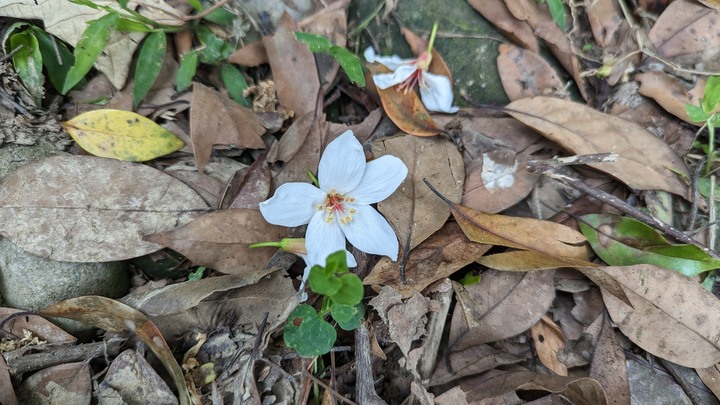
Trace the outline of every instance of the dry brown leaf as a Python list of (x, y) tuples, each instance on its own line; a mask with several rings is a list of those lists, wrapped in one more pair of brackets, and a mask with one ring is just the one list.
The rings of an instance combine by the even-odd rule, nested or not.
[(239, 208), (258, 209), (259, 203), (267, 199), (270, 193), (272, 177), (269, 167), (265, 159), (261, 157), (254, 162), (243, 175), (233, 194), (235, 196), (232, 200), (228, 208)]
[(90, 156), (76, 156), (64, 155), (37, 160), (10, 173), (0, 181), (0, 221), (3, 235), (28, 252), (57, 261), (88, 262), (122, 260), (147, 254), (160, 249), (159, 245), (143, 241), (141, 235), (168, 230), (186, 223), (209, 208), (202, 198), (180, 181), (160, 171), (144, 165)]
[(307, 137), (316, 121), (314, 112), (310, 112), (297, 117), (280, 139), (276, 146), (269, 151), (267, 159), (268, 163), (273, 164), (278, 161), (289, 162), (295, 156), (305, 143)]
[(320, 91), (320, 85), (315, 60), (313, 54), (305, 44), (298, 42), (295, 38), (295, 32), (299, 31), (298, 26), (289, 14), (284, 13), (274, 35), (270, 37), (264, 37), (263, 40), (278, 93), (278, 99), (283, 106), (289, 108), (298, 116), (306, 113), (315, 111)]
[(653, 265), (611, 266), (604, 270), (614, 277), (623, 287), (633, 307), (631, 307), (603, 291), (603, 298), (609, 313), (624, 335), (639, 346), (654, 355), (686, 367), (699, 368), (709, 367), (720, 361), (720, 344), (718, 340), (717, 327), (720, 323), (720, 303), (715, 296), (706, 290), (694, 280), (684, 276), (677, 272)]
[(214, 145), (232, 145), (238, 148), (263, 149), (266, 147), (261, 138), (265, 130), (259, 118), (250, 110), (241, 106), (229, 98), (210, 88), (199, 83), (195, 82), (193, 86), (193, 92), (190, 113), (190, 128), (197, 169), (202, 173), (210, 157)]
[(540, 132), (549, 139), (558, 143), (575, 154), (614, 153), (619, 155), (617, 162), (606, 164), (592, 164), (588, 166), (609, 174), (636, 190), (660, 189), (682, 196), (687, 196), (688, 187), (678, 178), (678, 174), (690, 178), (689, 173), (681, 158), (664, 142), (645, 129), (633, 123), (595, 110), (589, 107), (569, 101), (546, 97), (533, 97), (516, 101), (509, 104), (506, 110), (508, 114)]
[(718, 59), (718, 49), (720, 49), (720, 26), (717, 22), (720, 18), (720, 11), (705, 7), (690, 0), (674, 0), (665, 10), (657, 20), (648, 34), (648, 37), (654, 46), (658, 55), (667, 60), (671, 60), (682, 65), (694, 66), (701, 64), (706, 71), (715, 71), (720, 70), (720, 63)]
[(11, 376), (9, 372), (9, 368), (3, 356), (0, 356), (0, 386), (5, 387), (3, 390), (0, 390), (0, 402), (4, 405), (19, 405), (18, 401), (12, 386), (12, 381)]
[(18, 389), (17, 395), (23, 404), (53, 404), (61, 402), (57, 398), (71, 399), (73, 403), (82, 404), (91, 402), (93, 395), (93, 388), (89, 364), (85, 362), (73, 362), (52, 366), (36, 372), (29, 376)]
[(169, 231), (145, 236), (145, 240), (176, 250), (198, 265), (206, 266), (227, 274), (263, 273), (263, 269), (276, 250), (272, 248), (248, 248), (249, 244), (266, 241), (276, 241), (287, 236), (287, 228), (268, 224), (258, 210), (246, 209), (228, 209), (209, 213), (199, 217), (186, 225)]
[[(268, 312), (268, 327), (266, 333), (274, 330), (276, 325), (284, 322), (290, 311), (299, 304), (300, 297), (291, 280), (284, 271), (276, 271), (268, 276), (261, 278), (258, 282), (235, 289), (224, 294), (217, 294), (206, 297), (192, 307), (164, 315), (151, 316), (152, 320), (169, 340), (176, 340), (194, 328), (198, 328), (202, 330), (214, 330), (217, 326), (217, 314), (233, 314), (223, 319), (224, 324), (234, 330), (240, 330), (247, 334), (257, 334), (257, 327), (261, 322), (264, 313)], [(220, 276), (227, 278), (237, 278), (237, 276)], [(173, 301), (185, 301), (178, 297)], [(182, 295), (183, 291), (175, 291)], [(168, 304), (167, 310), (172, 310)]]
[(706, 6), (718, 10), (716, 9), (720, 9), (720, 1), (718, 0), (698, 0), (698, 1)]
[(524, 21), (532, 28), (535, 35), (540, 39), (544, 40), (549, 49), (562, 65), (573, 77), (583, 98), (587, 101), (591, 93), (586, 88), (587, 84), (582, 74), (582, 69), (575, 56), (570, 42), (566, 33), (561, 30), (554, 21), (546, 5), (541, 5), (534, 0), (505, 0), (505, 4), (512, 15), (519, 20)]
[(248, 67), (255, 67), (269, 62), (268, 54), (262, 41), (257, 41), (244, 46), (238, 49), (228, 57), (227, 61), (236, 64)]
[(300, 149), (292, 159), (284, 164), (279, 171), (273, 174), (273, 181), (272, 183), (273, 191), (286, 182), (309, 182), (308, 171), (316, 172), (318, 167), (323, 147), (322, 141), (324, 137), (326, 126), (324, 118), (321, 120), (315, 120), (305, 140)]
[(616, 0), (597, 0), (590, 3), (586, 8), (587, 12), (588, 18), (595, 41), (601, 48), (611, 47), (617, 44), (619, 37), (619, 30), (621, 25), (626, 22), (619, 4)]
[(702, 381), (712, 392), (717, 398), (720, 398), (720, 364), (716, 364), (716, 365), (705, 368), (695, 370)]
[[(495, 349), (490, 346), (485, 344), (472, 346), (460, 351), (454, 351), (447, 356), (447, 362), (438, 362), (437, 366), (430, 380), (429, 385), (432, 386), (442, 385), (453, 381), (463, 377), (482, 373), (500, 366), (518, 363), (525, 359)], [(448, 370), (448, 361), (452, 371)]]
[[(596, 380), (589, 378), (566, 377), (541, 374), (528, 371), (500, 371), (494, 370), (475, 379), (469, 379), (459, 385), (465, 392), (469, 402), (480, 401), (484, 399), (496, 398), (508, 393), (513, 393), (517, 390), (538, 390), (560, 394), (562, 398), (574, 404), (587, 404), (600, 405), (607, 404), (607, 399), (603, 389)], [(506, 403), (501, 401), (493, 403)], [(559, 403), (564, 401), (559, 399)]]
[(364, 278), (363, 283), (367, 285), (384, 285), (392, 287), (405, 298), (409, 298), (415, 291), (420, 292), (435, 281), (449, 276), (482, 256), (491, 246), (468, 241), (460, 228), (456, 223), (448, 222), (437, 232), (421, 243), (409, 253), (405, 267), (405, 284), (400, 279), (400, 263), (384, 257), (375, 265), (369, 275)]
[[(31, 314), (24, 310), (9, 308), (0, 308), (0, 323), (4, 332), (14, 335), (18, 337), (23, 337), (25, 331), (29, 331), (34, 336), (45, 342), (59, 344), (72, 344), (76, 342), (76, 338), (51, 322), (39, 316)], [(22, 314), (20, 317), (14, 314)]]
[(539, 52), (539, 45), (537, 39), (531, 27), (524, 21), (516, 19), (509, 11), (503, 0), (468, 0), (469, 5), (490, 22), (507, 37), (514, 41), (517, 44), (535, 53)]
[(545, 271), (522, 273), (501, 272), (489, 270), (482, 274), (480, 282), (464, 287), (454, 283), (458, 304), (455, 308), (452, 318), (448, 347), (453, 351), (462, 350), (472, 346), (495, 341), (516, 335), (527, 330), (540, 319), (550, 306), (555, 296), (553, 284), (553, 271)]
[(178, 364), (162, 335), (153, 323), (142, 313), (122, 303), (105, 297), (95, 296), (87, 296), (66, 300), (49, 306), (39, 311), (40, 315), (62, 317), (76, 320), (113, 333), (125, 333), (129, 331), (137, 335), (161, 361), (170, 375), (178, 391), (181, 405), (188, 405), (192, 404), (182, 370)]
[(638, 91), (641, 95), (652, 98), (667, 111), (686, 122), (698, 126), (702, 126), (704, 122), (698, 123), (691, 121), (685, 109), (685, 104), (699, 105), (700, 101), (704, 94), (706, 80), (699, 76), (694, 86), (690, 89), (686, 88), (679, 80), (661, 71), (652, 71), (650, 72), (636, 74), (634, 77), (640, 84)]
[(594, 348), (589, 373), (589, 377), (593, 378), (600, 382), (607, 395), (609, 404), (618, 405), (626, 405), (631, 403), (631, 394), (625, 357), (623, 348), (618, 340), (607, 313), (603, 311), (602, 315), (595, 320), (601, 324), (599, 333), (593, 344)]
[(565, 338), (560, 328), (547, 315), (543, 315), (539, 321), (530, 328), (530, 333), (534, 342), (534, 346), (539, 359), (543, 365), (556, 374), (562, 376), (567, 376), (568, 371), (567, 367), (558, 357), (558, 353), (565, 349)]
[(423, 138), (405, 135), (381, 139), (372, 143), (373, 156), (393, 155), (401, 159), (408, 168), (408, 175), (396, 192), (387, 199), (378, 204), (378, 209), (386, 218), (393, 227), (399, 239), (401, 252), (408, 252), (443, 226), (450, 213), (441, 201), (436, 198), (428, 187), (423, 183), (423, 179), (427, 179), (452, 201), (459, 201), (462, 194), (464, 175), (462, 158), (455, 145), (450, 140), (439, 138)]
[(527, 97), (552, 94), (563, 88), (564, 84), (552, 67), (538, 54), (510, 44), (501, 44), (498, 49), (499, 53), (497, 60), (498, 70), (503, 87), (508, 98), (512, 101)]

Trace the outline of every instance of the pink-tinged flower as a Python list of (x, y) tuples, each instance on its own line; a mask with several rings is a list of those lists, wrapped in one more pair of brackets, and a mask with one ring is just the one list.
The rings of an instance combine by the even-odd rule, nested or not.
[(358, 249), (367, 253), (389, 256), (393, 260), (397, 260), (398, 250), (398, 240), (389, 223), (370, 205), (382, 201), (391, 195), (407, 176), (407, 166), (397, 157), (387, 155), (366, 163), (363, 148), (351, 131), (347, 131), (329, 144), (321, 157), (318, 170), (318, 182), (319, 188), (307, 183), (287, 183), (280, 186), (273, 197), (260, 204), (260, 211), (270, 224), (292, 227), (308, 224), (305, 240), (307, 251), (306, 263), (311, 267), (315, 264), (325, 265), (326, 256), (346, 248), (346, 239)]

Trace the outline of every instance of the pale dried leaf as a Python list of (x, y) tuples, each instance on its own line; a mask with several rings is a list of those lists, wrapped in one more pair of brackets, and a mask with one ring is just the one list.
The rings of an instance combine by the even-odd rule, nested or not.
[(685, 87), (681, 81), (661, 71), (653, 71), (649, 72), (641, 73), (635, 75), (635, 80), (641, 83), (638, 91), (641, 95), (652, 98), (667, 111), (686, 122), (700, 127), (705, 122), (699, 123), (691, 121), (685, 109), (686, 104), (698, 106), (703, 96), (705, 87), (706, 80), (699, 76), (695, 84), (692, 88)]
[(619, 405), (631, 404), (631, 395), (630, 386), (624, 351), (613, 330), (608, 314), (604, 313), (595, 320), (600, 323), (600, 331), (594, 342), (594, 350), (589, 372), (589, 377), (598, 380), (608, 395), (608, 404)]
[(535, 53), (539, 52), (539, 46), (537, 38), (533, 32), (532, 28), (524, 21), (516, 19), (509, 11), (503, 0), (468, 0), (469, 5), (490, 22), (507, 37), (511, 39), (517, 44)]
[(547, 315), (543, 315), (539, 321), (530, 328), (530, 333), (534, 342), (534, 346), (539, 359), (543, 365), (556, 374), (562, 376), (568, 376), (568, 367), (558, 358), (558, 354), (565, 349), (565, 338), (560, 328)]
[(678, 178), (678, 174), (690, 178), (688, 170), (682, 160), (670, 147), (648, 131), (631, 122), (605, 114), (583, 105), (569, 101), (546, 97), (533, 97), (516, 101), (507, 106), (507, 112), (520, 121), (534, 128), (549, 139), (554, 141), (575, 154), (614, 153), (619, 155), (617, 162), (611, 163), (592, 164), (588, 166), (612, 175), (632, 188), (638, 190), (659, 189), (686, 197), (688, 187)]
[(92, 398), (92, 383), (89, 365), (84, 362), (76, 362), (63, 364), (46, 368), (35, 373), (28, 377), (18, 389), (17, 394), (19, 402), (23, 404), (53, 404), (57, 398), (62, 398), (69, 403), (78, 404), (90, 403)]
[[(486, 344), (482, 344), (469, 347), (463, 350), (451, 352), (445, 362), (438, 362), (437, 366), (429, 382), (430, 386), (442, 385), (456, 380), (463, 377), (482, 373), (500, 366), (518, 363), (525, 359), (497, 350)], [(447, 368), (448, 364), (452, 367), (452, 373)]]
[(209, 208), (202, 198), (180, 181), (162, 172), (145, 165), (89, 156), (66, 156), (48, 157), (31, 163), (12, 172), (0, 181), (0, 218), (2, 233), (21, 248), (36, 255), (60, 261), (87, 262), (121, 260), (139, 256), (158, 250), (162, 246), (142, 240), (142, 235), (164, 231), (186, 223)]
[(502, 44), (498, 47), (499, 53), (497, 60), (498, 70), (503, 87), (508, 97), (512, 101), (527, 97), (542, 95), (549, 95), (558, 91), (563, 88), (564, 84), (552, 67), (538, 54), (510, 44)]

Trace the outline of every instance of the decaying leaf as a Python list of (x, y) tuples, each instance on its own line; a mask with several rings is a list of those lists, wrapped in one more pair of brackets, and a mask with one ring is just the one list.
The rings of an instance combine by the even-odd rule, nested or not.
[(599, 0), (593, 2), (587, 6), (588, 19), (590, 23), (593, 35), (597, 44), (603, 48), (614, 45), (618, 40), (618, 32), (621, 26), (625, 21), (620, 6), (616, 1), (610, 0)]
[(264, 134), (265, 130), (260, 119), (250, 110), (212, 89), (199, 83), (195, 82), (193, 88), (193, 93), (190, 110), (190, 128), (197, 169), (202, 172), (210, 157), (214, 145), (232, 145), (238, 148), (265, 149), (265, 144), (260, 137)]
[(295, 22), (289, 14), (285, 13), (280, 20), (277, 30), (273, 36), (263, 38), (263, 43), (265, 47), (275, 83), (277, 87), (279, 100), (282, 105), (290, 109), (298, 116), (315, 111), (320, 91), (320, 85), (315, 60), (313, 54), (305, 44), (298, 42), (295, 38), (295, 32), (300, 31)]
[(661, 71), (652, 71), (636, 74), (634, 77), (640, 84), (638, 91), (641, 95), (652, 98), (667, 111), (686, 122), (695, 125), (702, 125), (702, 123), (694, 123), (689, 117), (685, 108), (686, 104), (698, 105), (704, 93), (706, 80), (699, 77), (694, 86), (690, 89), (686, 88), (679, 80)]
[(443, 226), (449, 215), (449, 211), (440, 200), (436, 198), (427, 186), (423, 183), (423, 179), (427, 179), (452, 201), (459, 201), (462, 194), (464, 175), (462, 158), (455, 145), (446, 139), (436, 138), (422, 138), (406, 135), (382, 139), (373, 143), (372, 147), (374, 156), (392, 155), (401, 159), (408, 168), (408, 175), (396, 192), (387, 199), (378, 204), (378, 210), (386, 217), (397, 233), (401, 251), (408, 252)]
[(522, 362), (523, 359), (514, 355), (497, 350), (486, 344), (472, 346), (460, 351), (454, 351), (449, 354), (448, 358), (452, 371), (448, 370), (447, 363), (439, 362), (430, 380), (429, 384), (433, 386), (445, 384), (456, 380), (463, 377), (482, 373), (500, 366)]
[(456, 283), (454, 285), (458, 301), (452, 317), (448, 348), (453, 351), (462, 350), (469, 347), (502, 339), (524, 332), (537, 322), (550, 306), (555, 296), (553, 284), (553, 271), (546, 271), (522, 273), (501, 272), (490, 270), (483, 273), (479, 283), (463, 287)]
[(267, 199), (270, 193), (272, 179), (270, 170), (266, 161), (261, 157), (256, 160), (247, 170), (243, 175), (242, 179), (234, 191), (234, 197), (231, 202), (229, 208), (240, 208), (257, 209), (259, 203)]
[(533, 96), (549, 95), (563, 88), (564, 84), (552, 67), (538, 54), (510, 44), (502, 44), (498, 47), (499, 53), (497, 60), (498, 70), (505, 92), (511, 101)]
[(39, 403), (53, 403), (58, 398), (69, 398), (75, 403), (90, 403), (93, 396), (92, 383), (89, 364), (85, 362), (73, 362), (53, 366), (38, 371), (27, 378), (19, 388), (17, 393), (19, 401), (24, 404)]
[(145, 236), (145, 240), (171, 248), (181, 253), (196, 264), (206, 266), (227, 274), (242, 274), (262, 272), (265, 265), (276, 250), (272, 248), (248, 248), (249, 244), (267, 241), (275, 241), (287, 236), (287, 228), (271, 225), (266, 222), (258, 210), (248, 209), (226, 209), (202, 215), (186, 225), (169, 231)]
[(539, 47), (538, 40), (530, 26), (526, 22), (515, 18), (509, 11), (503, 0), (468, 0), (468, 4), (489, 21), (493, 23), (495, 27), (502, 31), (505, 36), (511, 39), (519, 45), (535, 53), (539, 52)]
[(420, 292), (434, 282), (450, 275), (481, 257), (491, 246), (468, 241), (460, 228), (456, 223), (448, 222), (437, 232), (421, 243), (411, 251), (405, 264), (405, 284), (400, 279), (400, 263), (384, 257), (375, 265), (369, 275), (364, 278), (363, 283), (367, 285), (384, 285), (391, 286), (405, 298), (409, 298), (415, 291)]
[(611, 317), (625, 336), (642, 348), (656, 356), (687, 367), (702, 368), (711, 366), (720, 361), (720, 345), (716, 327), (720, 322), (720, 303), (715, 296), (706, 290), (697, 282), (674, 271), (653, 265), (634, 265), (636, 266), (610, 267), (604, 269), (621, 284), (633, 307), (631, 307), (603, 291), (603, 298)]
[(173, 134), (149, 119), (130, 111), (116, 110), (95, 110), (77, 116), (62, 124), (72, 137), (84, 150), (96, 156), (105, 157), (134, 162), (141, 162), (154, 159), (176, 151), (185, 146), (184, 142), (179, 139)]
[(565, 348), (565, 338), (560, 328), (547, 315), (543, 315), (540, 320), (530, 328), (530, 331), (538, 357), (542, 364), (556, 374), (562, 376), (567, 376), (568, 370), (567, 366), (558, 358), (558, 353)]
[(67, 156), (45, 158), (26, 165), (10, 173), (0, 181), (0, 219), (2, 234), (28, 252), (58, 261), (87, 262), (121, 260), (139, 256), (158, 250), (162, 246), (142, 240), (142, 235), (165, 231), (184, 224), (209, 208), (202, 198), (180, 181), (149, 166), (90, 156)]
[[(599, 332), (594, 342), (594, 350), (590, 367), (589, 377), (593, 378), (600, 382), (612, 404), (627, 404), (631, 403), (631, 394), (625, 355), (624, 350), (618, 339), (612, 326), (609, 316), (603, 310), (603, 314), (596, 319), (594, 323), (600, 323), (599, 328)], [(592, 328), (595, 325), (591, 325), (588, 329)]]
[[(3, 325), (3, 330), (20, 338), (24, 337), (24, 333), (27, 331), (33, 336), (44, 342), (60, 344), (71, 344), (76, 342), (77, 338), (66, 332), (62, 328), (39, 316), (29, 314), (25, 311), (18, 309), (0, 307), (0, 324)], [(18, 316), (19, 312), (23, 315)]]
[(602, 113), (589, 107), (569, 101), (547, 97), (533, 97), (515, 101), (508, 105), (506, 110), (508, 114), (543, 134), (544, 136), (576, 154), (615, 153), (619, 155), (618, 161), (613, 163), (590, 164), (591, 167), (609, 174), (636, 190), (660, 189), (682, 196), (687, 196), (687, 186), (678, 178), (678, 174), (686, 178), (690, 178), (688, 170), (682, 160), (668, 145), (648, 131), (634, 123)]
[(181, 405), (188, 405), (192, 404), (182, 370), (175, 359), (170, 349), (157, 328), (144, 314), (122, 303), (105, 297), (95, 296), (86, 296), (63, 301), (49, 306), (39, 311), (42, 315), (62, 317), (76, 320), (89, 325), (115, 333), (125, 333), (129, 331), (135, 334), (144, 342), (163, 364), (170, 375), (177, 388)]

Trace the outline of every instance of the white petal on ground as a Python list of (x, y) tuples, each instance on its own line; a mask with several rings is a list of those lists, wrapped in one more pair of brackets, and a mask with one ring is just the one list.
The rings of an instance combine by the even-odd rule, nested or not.
[(346, 245), (345, 238), (337, 222), (337, 216), (329, 223), (325, 221), (325, 216), (323, 211), (317, 211), (310, 221), (305, 237), (306, 248), (308, 252), (308, 264), (319, 264), (323, 267), (326, 262), (327, 256), (340, 250), (345, 250)]
[(388, 56), (381, 56), (377, 55), (372, 47), (368, 47), (364, 52), (364, 56), (366, 60), (370, 63), (379, 63), (394, 71), (398, 68), (403, 65), (415, 65), (415, 59), (403, 59), (396, 55)]
[(420, 86), (421, 99), (427, 110), (432, 111), (448, 113), (454, 113), (458, 111), (458, 107), (452, 106), (453, 98), (452, 86), (448, 77), (425, 72), (423, 76), (424, 85)]
[(356, 199), (356, 204), (365, 205), (376, 203), (386, 199), (393, 193), (407, 176), (408, 170), (404, 162), (395, 156), (385, 155), (368, 163), (366, 167), (361, 181), (357, 188), (351, 191), (348, 195)]
[(352, 131), (347, 131), (327, 145), (319, 163), (318, 174), (318, 180), (321, 189), (328, 193), (334, 190), (341, 194), (344, 194), (353, 189), (360, 183), (366, 164), (365, 155), (362, 146), (355, 137)]
[(370, 254), (375, 254), (388, 256), (393, 261), (397, 260), (399, 244), (395, 233), (385, 218), (381, 215), (373, 208), (367, 205), (353, 205), (357, 212), (353, 215), (353, 221), (340, 226), (340, 227), (350, 243), (360, 250)]
[(318, 212), (317, 205), (323, 203), (326, 195), (323, 191), (312, 185), (307, 183), (287, 183), (280, 186), (276, 191), (273, 197), (259, 204), (260, 211), (267, 222), (276, 225), (291, 227), (299, 226), (308, 223), (314, 214)]
[(376, 86), (381, 89), (386, 89), (395, 85), (399, 84), (403, 82), (411, 76), (417, 69), (414, 65), (404, 65), (399, 67), (391, 73), (386, 73), (373, 75), (373, 80)]

